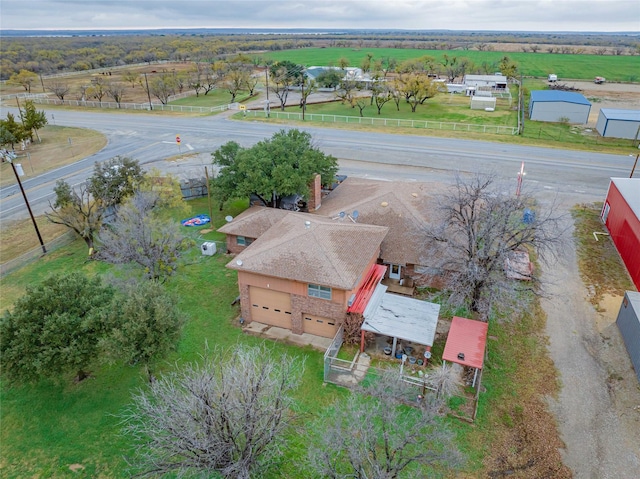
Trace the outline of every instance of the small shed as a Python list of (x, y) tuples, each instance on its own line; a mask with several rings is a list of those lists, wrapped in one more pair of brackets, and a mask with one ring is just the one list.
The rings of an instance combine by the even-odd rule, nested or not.
[(601, 109), (598, 118), (596, 125), (596, 129), (601, 136), (606, 137), (629, 139), (633, 139), (640, 138), (640, 110), (620, 109)]
[(495, 109), (496, 105), (496, 97), (488, 97), (475, 95), (471, 97), (470, 108), (473, 110), (484, 110), (488, 108)]
[(627, 291), (623, 299), (616, 322), (630, 357), (638, 379), (640, 382), (640, 293), (637, 292)]
[(445, 347), (442, 358), (444, 367), (445, 362), (448, 361), (475, 369), (473, 384), (474, 388), (475, 386), (478, 374), (483, 368), (488, 329), (488, 323), (454, 316), (452, 320)]
[(612, 240), (622, 259), (636, 287), (640, 290), (640, 178), (611, 178), (610, 184), (600, 217), (608, 230)]
[(565, 121), (577, 124), (587, 124), (591, 107), (591, 103), (580, 93), (555, 90), (536, 90), (531, 92), (529, 107), (529, 119), (536, 121), (558, 122)]

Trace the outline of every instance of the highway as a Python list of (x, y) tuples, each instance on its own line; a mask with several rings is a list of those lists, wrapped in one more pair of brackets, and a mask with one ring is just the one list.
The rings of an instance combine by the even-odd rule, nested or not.
[[(350, 130), (316, 126), (300, 128), (311, 133), (315, 144), (325, 152), (337, 157), (343, 174), (385, 179), (407, 179), (425, 181), (451, 181), (454, 172), (494, 171), (500, 176), (515, 181), (522, 161), (526, 164), (525, 184), (535, 193), (545, 194), (551, 191), (602, 201), (607, 190), (609, 178), (613, 176), (628, 177), (634, 159), (626, 156), (468, 140)], [(250, 146), (287, 126), (251, 121), (238, 121), (219, 116), (193, 117), (165, 116), (143, 113), (86, 112), (55, 110), (55, 125), (91, 128), (103, 133), (108, 139), (107, 147), (96, 154), (77, 162), (22, 181), (34, 213), (43, 214), (53, 196), (53, 188), (57, 179), (64, 179), (72, 185), (80, 184), (93, 172), (93, 164), (122, 154), (136, 159), (143, 165), (174, 173), (190, 168), (199, 168), (210, 163), (208, 155), (221, 145), (232, 140), (243, 146)], [(27, 218), (27, 212), (17, 184), (0, 189), (0, 221)], [(181, 161), (163, 161), (179, 154), (175, 136), (181, 135), (181, 153), (200, 153)], [(12, 110), (3, 108), (2, 115)]]

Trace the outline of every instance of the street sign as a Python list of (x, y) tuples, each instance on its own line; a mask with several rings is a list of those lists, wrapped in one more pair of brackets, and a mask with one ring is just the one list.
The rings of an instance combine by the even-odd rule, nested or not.
[(179, 135), (176, 135), (176, 143), (179, 144), (181, 143), (181, 139)]
[(246, 105), (242, 105), (242, 103), (239, 107), (240, 110), (246, 110)]

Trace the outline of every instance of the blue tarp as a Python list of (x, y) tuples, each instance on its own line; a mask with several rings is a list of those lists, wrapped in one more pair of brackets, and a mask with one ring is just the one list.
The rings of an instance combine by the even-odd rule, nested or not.
[(200, 226), (206, 224), (210, 222), (210, 217), (207, 215), (198, 215), (191, 218), (187, 219), (181, 221), (182, 226)]

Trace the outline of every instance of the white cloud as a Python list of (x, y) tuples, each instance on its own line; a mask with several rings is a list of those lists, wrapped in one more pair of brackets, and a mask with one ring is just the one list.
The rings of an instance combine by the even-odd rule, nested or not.
[(343, 0), (171, 0), (2, 0), (0, 29), (103, 29), (197, 27), (228, 28), (410, 29), (490, 30), (509, 31), (640, 31), (640, 3), (636, 0)]

